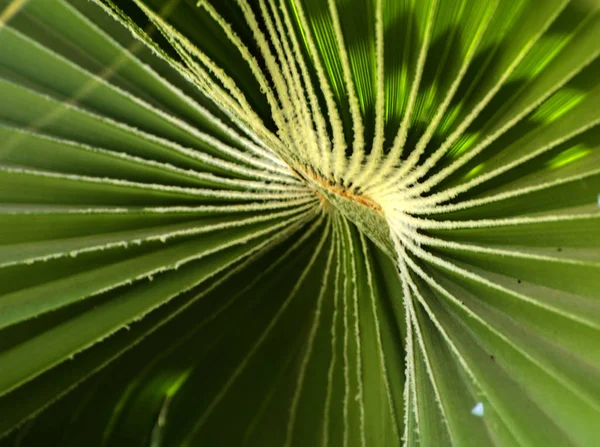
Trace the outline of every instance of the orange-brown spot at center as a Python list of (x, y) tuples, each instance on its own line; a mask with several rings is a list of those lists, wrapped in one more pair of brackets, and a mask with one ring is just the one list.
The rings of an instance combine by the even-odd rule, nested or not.
[(347, 188), (340, 185), (336, 184), (329, 180), (325, 179), (308, 167), (297, 168), (299, 169), (292, 169), (298, 176), (305, 179), (309, 178), (314, 182), (324, 189), (332, 193), (365, 206), (383, 215), (383, 211), (381, 207), (377, 202), (362, 194), (353, 192)]

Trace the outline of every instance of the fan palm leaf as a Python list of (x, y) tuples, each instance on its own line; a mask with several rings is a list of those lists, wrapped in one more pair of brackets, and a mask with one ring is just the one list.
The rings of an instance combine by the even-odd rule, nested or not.
[(127, 0), (0, 0), (0, 432), (2, 445), (133, 446), (593, 446), (600, 445), (600, 78), (600, 4), (594, 0), (423, 0)]

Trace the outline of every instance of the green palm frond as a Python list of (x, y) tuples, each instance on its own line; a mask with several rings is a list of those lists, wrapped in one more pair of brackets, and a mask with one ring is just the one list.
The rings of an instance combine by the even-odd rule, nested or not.
[(366, 446), (600, 446), (600, 4), (594, 0), (145, 0), (0, 0), (0, 446)]

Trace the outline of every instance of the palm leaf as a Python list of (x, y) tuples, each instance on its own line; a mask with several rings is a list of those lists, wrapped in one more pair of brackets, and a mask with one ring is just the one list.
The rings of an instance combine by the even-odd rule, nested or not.
[(355, 0), (170, 0), (0, 0), (0, 432), (3, 445), (297, 446), (598, 445), (600, 412), (600, 112), (600, 15), (597, 1)]

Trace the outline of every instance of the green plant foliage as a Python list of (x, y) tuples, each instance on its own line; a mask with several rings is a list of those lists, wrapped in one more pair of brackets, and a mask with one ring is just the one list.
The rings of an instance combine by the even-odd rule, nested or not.
[(600, 3), (594, 0), (37, 0), (0, 0), (0, 446), (386, 447), (391, 446), (599, 446), (600, 435)]

